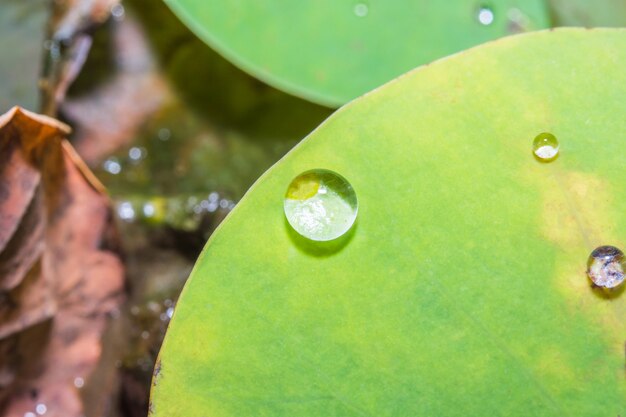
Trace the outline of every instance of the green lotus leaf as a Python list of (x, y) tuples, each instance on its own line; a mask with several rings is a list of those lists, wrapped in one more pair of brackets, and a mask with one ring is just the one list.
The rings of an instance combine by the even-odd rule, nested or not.
[[(626, 297), (621, 286), (611, 291), (592, 286), (586, 274), (588, 255), (601, 244), (626, 248), (626, 167), (624, 160), (626, 124), (626, 29), (560, 29), (504, 38), (416, 69), (340, 109), (258, 181), (210, 239), (181, 295), (157, 364), (152, 395), (151, 415), (165, 417), (238, 416), (290, 417), (349, 416), (617, 416), (626, 414), (625, 342), (626, 338)], [(338, 241), (312, 243), (294, 232), (285, 219), (282, 200), (293, 177), (315, 168), (334, 170), (350, 182), (359, 200), (357, 224)], [(532, 154), (533, 139), (542, 132), (552, 133), (560, 143), (559, 157), (545, 164)]]
[(287, 1), (265, 0), (248, 1), (234, 0), (164, 0), (172, 9), (197, 35), (227, 58), (256, 77), (280, 89), (315, 102), (333, 107), (340, 105), (372, 89), (417, 66), (481, 43), (519, 31), (545, 28), (549, 26), (548, 8), (542, 0), (493, 0), (485, 3), (474, 0), (428, 1), (387, 0), (381, 1), (359, 0), (311, 0)]

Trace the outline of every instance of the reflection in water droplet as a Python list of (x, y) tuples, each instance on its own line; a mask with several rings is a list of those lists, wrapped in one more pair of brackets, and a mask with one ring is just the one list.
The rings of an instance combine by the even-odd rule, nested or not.
[(559, 150), (559, 143), (557, 139), (554, 135), (550, 133), (545, 132), (536, 136), (533, 142), (533, 152), (537, 158), (544, 162), (548, 162), (553, 160), (557, 157)]
[(75, 387), (80, 389), (81, 388), (84, 386), (84, 379), (80, 377), (76, 377), (74, 380), (74, 385)]
[(335, 239), (345, 234), (353, 225), (357, 217), (358, 205), (355, 191), (347, 180), (333, 171), (322, 169), (315, 169), (301, 174), (294, 179), (288, 187), (284, 202), (284, 209), (288, 222), (300, 235), (315, 241), (327, 241)]
[(477, 19), (479, 23), (485, 26), (491, 25), (493, 22), (495, 17), (493, 11), (490, 7), (486, 6), (481, 6), (478, 10), (477, 15)]
[(354, 10), (354, 14), (358, 17), (363, 17), (367, 16), (369, 12), (369, 8), (367, 4), (363, 3), (357, 3), (354, 7), (353, 12)]
[(118, 158), (111, 157), (104, 161), (103, 166), (104, 170), (110, 173), (111, 174), (116, 175), (120, 173), (122, 169), (121, 165), (117, 159)]
[(38, 415), (44, 415), (47, 411), (47, 407), (45, 404), (41, 403), (39, 403), (38, 405), (37, 403), (35, 410)]
[(593, 251), (589, 256), (587, 274), (594, 284), (600, 287), (609, 288), (613, 288), (621, 284), (625, 280), (626, 263), (623, 252), (619, 249), (613, 246), (600, 246)]

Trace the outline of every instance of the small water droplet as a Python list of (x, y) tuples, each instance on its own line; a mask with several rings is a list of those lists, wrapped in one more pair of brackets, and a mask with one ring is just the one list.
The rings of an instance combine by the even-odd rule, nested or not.
[(145, 157), (148, 151), (144, 148), (136, 147), (131, 147), (128, 153), (129, 158), (133, 161), (139, 161)]
[(546, 162), (552, 161), (557, 157), (559, 150), (559, 143), (557, 139), (552, 133), (545, 132), (536, 136), (533, 142), (533, 152), (536, 157), (540, 160)]
[(147, 340), (149, 338), (150, 334), (148, 331), (143, 331), (141, 334), (141, 338), (145, 340)]
[(40, 403), (36, 405), (35, 410), (38, 415), (44, 415), (47, 411), (47, 407), (45, 404), (41, 403)]
[[(299, 174), (290, 184), (285, 195), (284, 206), (285, 214), (289, 223), (300, 235), (315, 241), (327, 241), (335, 239), (345, 234), (353, 225), (357, 217), (358, 205), (355, 191), (347, 180), (333, 171), (322, 169), (316, 169)], [(319, 190), (324, 190), (323, 194)]]
[(123, 6), (120, 4), (118, 4), (111, 7), (111, 14), (114, 19), (114, 20), (119, 21), (123, 20), (125, 14), (125, 10)]
[(127, 201), (126, 202), (122, 202), (118, 205), (117, 209), (118, 215), (122, 220), (130, 222), (130, 221), (134, 220), (135, 216), (135, 211), (131, 203)]
[(491, 7), (484, 5), (479, 7), (476, 17), (479, 23), (485, 26), (489, 26), (490, 25), (494, 22), (495, 16), (493, 11)]
[(173, 307), (169, 307), (166, 311), (166, 314), (169, 319), (171, 319), (173, 317), (174, 309)]
[(216, 192), (211, 192), (208, 197), (209, 202), (217, 202), (219, 199), (219, 194)]
[(81, 388), (84, 386), (84, 379), (80, 377), (76, 377), (74, 380), (74, 385), (75, 387), (80, 389)]
[(150, 218), (154, 216), (156, 211), (155, 206), (151, 203), (149, 202), (144, 204), (142, 209), (143, 213), (146, 218)]
[(369, 11), (369, 6), (365, 3), (360, 2), (355, 5), (353, 9), (354, 14), (358, 17), (364, 17), (368, 15)]
[(171, 133), (169, 129), (165, 128), (160, 128), (157, 134), (158, 138), (162, 141), (166, 141), (170, 139), (171, 135)]
[(227, 199), (223, 199), (219, 202), (219, 206), (224, 209), (226, 209), (229, 205), (229, 201)]
[(613, 246), (600, 246), (593, 251), (589, 256), (587, 274), (594, 284), (600, 287), (609, 288), (613, 288), (621, 284), (625, 280), (626, 262), (623, 251)]
[(120, 173), (122, 169), (122, 167), (117, 158), (112, 157), (104, 161), (103, 166), (104, 170), (110, 173), (111, 174), (116, 175)]

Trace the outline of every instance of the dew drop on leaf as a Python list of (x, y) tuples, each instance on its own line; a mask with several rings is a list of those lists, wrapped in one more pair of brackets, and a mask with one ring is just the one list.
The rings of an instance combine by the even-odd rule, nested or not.
[(332, 171), (323, 169), (315, 169), (300, 174), (291, 182), (287, 190), (284, 201), (284, 209), (287, 220), (296, 232), (308, 239), (316, 241), (327, 241), (336, 239), (348, 232), (356, 220), (358, 207), (356, 193), (348, 181), (340, 175)]
[(559, 143), (557, 139), (552, 133), (545, 132), (536, 136), (533, 142), (533, 152), (536, 157), (540, 160), (544, 162), (549, 162), (553, 160), (557, 157), (559, 150)]
[(482, 25), (484, 26), (488, 26), (492, 24), (494, 20), (495, 16), (493, 11), (491, 7), (483, 5), (484, 6), (479, 7), (476, 17), (477, 21)]
[(367, 16), (369, 12), (369, 8), (367, 4), (365, 3), (360, 2), (355, 5), (353, 10), (355, 15), (358, 17), (363, 17)]
[(624, 257), (624, 253), (619, 249), (613, 246), (600, 246), (593, 251), (589, 256), (587, 274), (594, 284), (600, 287), (609, 288), (615, 288), (623, 282), (625, 277), (626, 263)]

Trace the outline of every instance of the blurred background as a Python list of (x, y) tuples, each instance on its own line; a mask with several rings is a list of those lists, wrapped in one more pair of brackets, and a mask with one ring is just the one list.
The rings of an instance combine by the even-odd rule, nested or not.
[[(18, 325), (0, 334), (0, 415), (34, 417), (38, 415), (142, 417), (147, 415), (151, 378), (159, 348), (179, 294), (194, 263), (208, 237), (260, 175), (331, 114), (338, 105), (299, 93), (300, 89), (281, 91), (239, 69), (202, 41), (161, 0), (0, 0), (0, 114), (16, 105), (60, 119), (72, 127), (70, 142), (106, 188), (112, 208), (110, 249), (121, 260), (124, 268), (124, 287), (112, 307), (99, 311), (105, 321), (96, 355), (68, 349), (69, 361), (85, 362), (84, 373), (66, 374), (54, 394), (48, 396), (42, 375), (55, 366), (42, 352), (24, 347), (35, 334), (48, 334), (47, 326)], [(626, 22), (626, 2), (614, 0), (600, 2), (557, 1), (531, 2), (540, 15), (507, 12), (500, 29), (491, 38), (558, 25), (620, 26)], [(487, 3), (472, 3), (470, 21), (478, 28), (500, 22), (497, 8)], [(374, 5), (358, 1), (349, 5), (356, 18), (366, 17)], [(12, 295), (7, 292), (0, 297), (0, 327), (6, 318), (2, 312)], [(66, 408), (64, 396), (78, 399), (78, 405)], [(34, 371), (25, 372), (26, 364), (38, 363)], [(444, 8), (451, 9), (466, 2), (450, 2)], [(55, 321), (54, 314), (43, 322)], [(267, 51), (276, 45), (266, 44)], [(86, 304), (98, 301), (83, 299)]]

